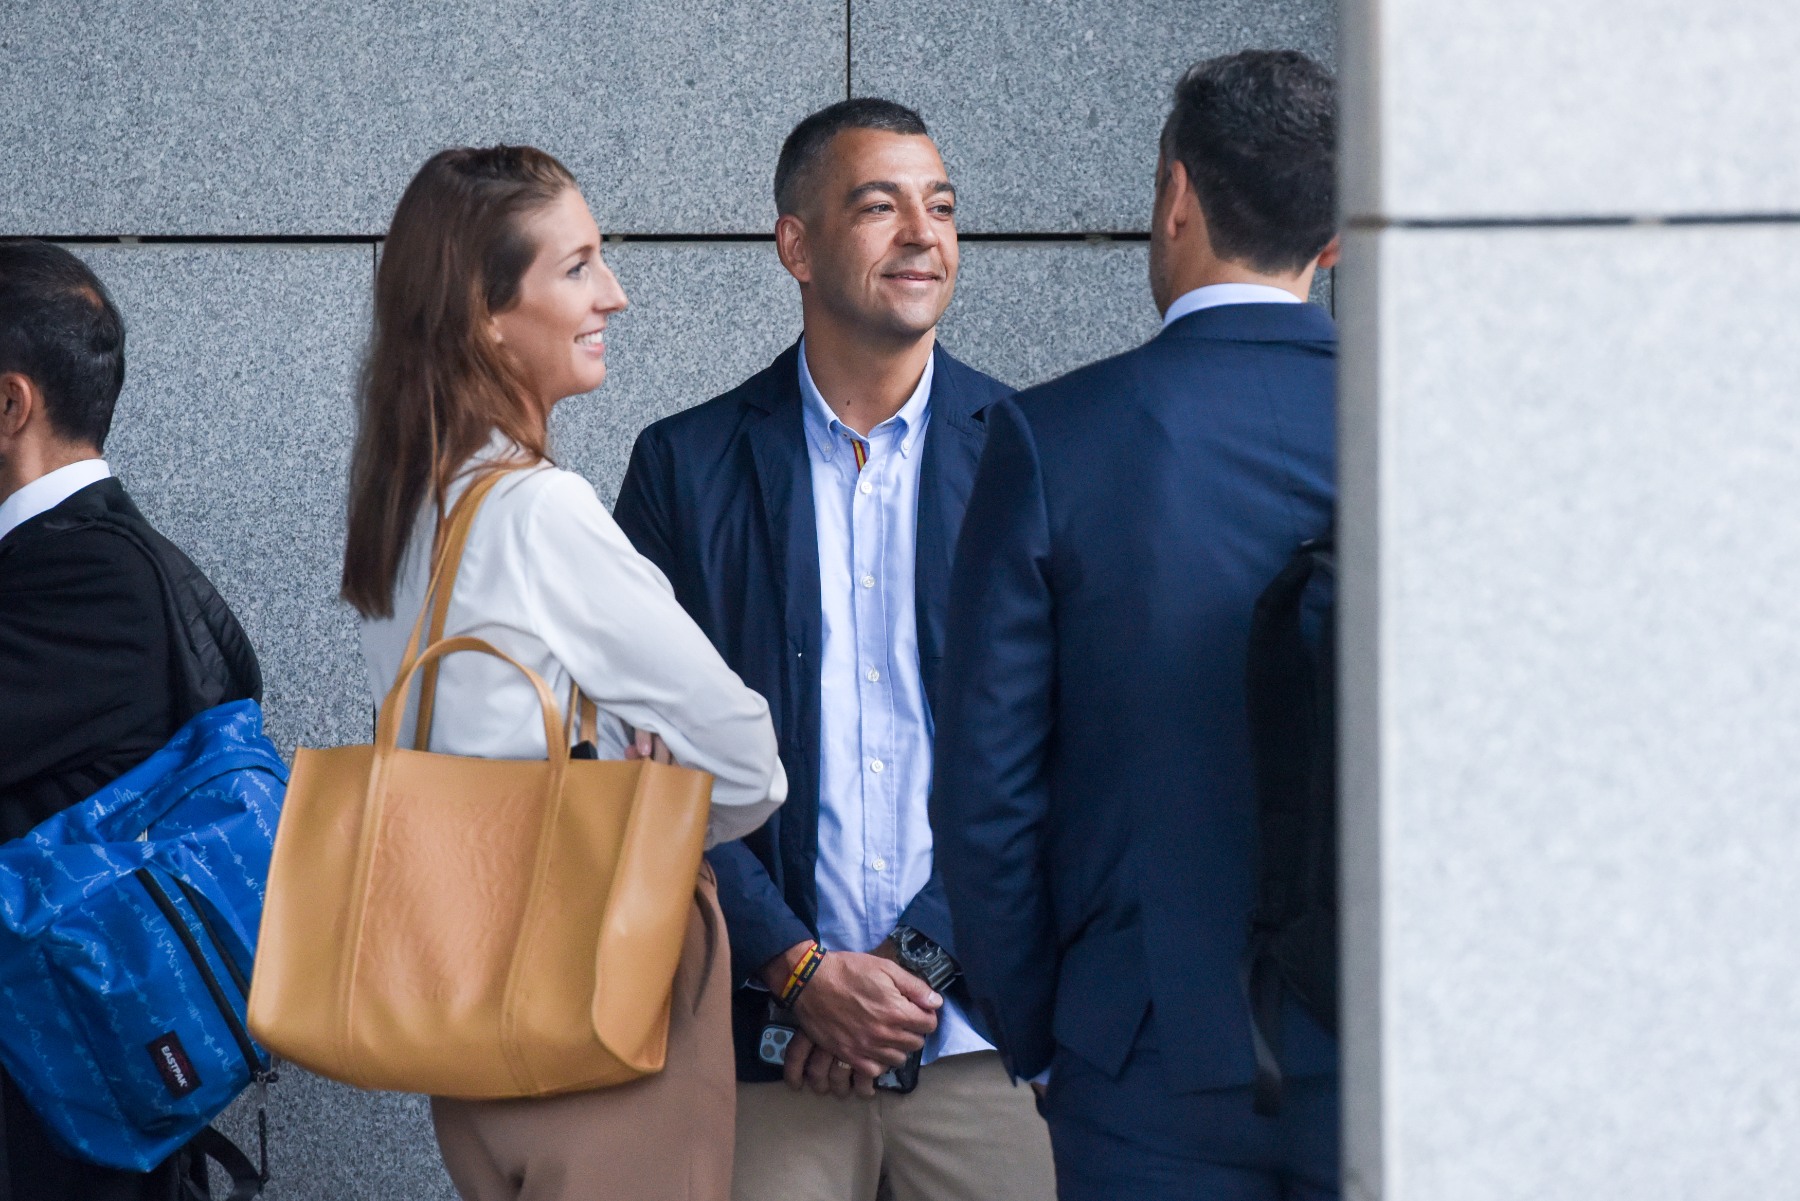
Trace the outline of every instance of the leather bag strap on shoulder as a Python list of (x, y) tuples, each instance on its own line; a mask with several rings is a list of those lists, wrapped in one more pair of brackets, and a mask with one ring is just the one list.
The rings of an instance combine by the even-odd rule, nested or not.
[(571, 680), (569, 701), (565, 711), (569, 727), (565, 740), (573, 743), (597, 744), (597, 708), (594, 702), (581, 691), (578, 683)]
[[(438, 530), (434, 543), (433, 569), (420, 612), (402, 657), (402, 676), (424, 650), (442, 639), (449, 607), (464, 550), (475, 519), (485, 498), (510, 470), (499, 467), (478, 477), (468, 486)], [(439, 665), (435, 659), (427, 665), (421, 682), (414, 739), (414, 749), (427, 750), (434, 712)]]

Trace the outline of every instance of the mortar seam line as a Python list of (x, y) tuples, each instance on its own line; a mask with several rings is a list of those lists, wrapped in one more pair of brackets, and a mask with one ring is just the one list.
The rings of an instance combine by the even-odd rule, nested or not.
[[(7, 234), (0, 237), (33, 237), (44, 241), (82, 245), (169, 245), (304, 246), (380, 246), (386, 235), (218, 235), (204, 234), (145, 235), (89, 234)], [(980, 231), (960, 233), (960, 243), (988, 243), (1009, 242), (1055, 244), (1078, 244), (1147, 243), (1148, 233), (1133, 231), (1079, 232), (1017, 231)], [(773, 244), (773, 234), (749, 233), (637, 233), (607, 235), (607, 247), (632, 243), (655, 244)]]
[(1686, 213), (1655, 215), (1602, 214), (1531, 217), (1480, 217), (1402, 218), (1363, 216), (1347, 219), (1345, 229), (1358, 232), (1380, 232), (1386, 230), (1449, 230), (1591, 228), (1653, 228), (1722, 225), (1779, 225), (1800, 224), (1800, 212), (1773, 211), (1717, 214)]

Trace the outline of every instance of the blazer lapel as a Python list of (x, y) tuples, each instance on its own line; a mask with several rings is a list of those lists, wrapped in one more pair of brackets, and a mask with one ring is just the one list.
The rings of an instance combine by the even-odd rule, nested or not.
[[(798, 747), (802, 763), (789, 764), (790, 796), (775, 826), (785, 862), (812, 863), (817, 855), (817, 785), (801, 786), (811, 774), (806, 765), (816, 761), (819, 746), (822, 627), (818, 548), (809, 456), (806, 449), (798, 379), (798, 353), (792, 348), (777, 359), (770, 370), (770, 386), (754, 404), (762, 413), (751, 420), (747, 432), (760, 494), (769, 551), (781, 595), (785, 640), (782, 646), (784, 690), (781, 739), (785, 746)], [(812, 920), (814, 888), (809, 877), (786, 891), (803, 920)], [(754, 589), (757, 581), (743, 580), (739, 586)]]
[(975, 417), (981, 399), (961, 386), (959, 366), (940, 348), (933, 351), (936, 358), (928, 424), (919, 482), (915, 553), (916, 620), (922, 679), (928, 703), (936, 707), (937, 666), (943, 652), (944, 624), (955, 544), (985, 441), (985, 428)]
[(815, 511), (813, 504), (810, 461), (806, 450), (797, 373), (797, 353), (791, 350), (776, 360), (764, 414), (747, 432), (754, 458), (772, 556), (778, 563), (783, 584), (785, 624), (790, 649), (816, 665), (821, 635), (821, 606)]

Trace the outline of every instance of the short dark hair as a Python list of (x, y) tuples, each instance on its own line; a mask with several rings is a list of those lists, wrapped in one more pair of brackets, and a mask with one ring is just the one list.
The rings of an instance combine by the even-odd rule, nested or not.
[(784, 215), (797, 211), (804, 189), (803, 185), (832, 139), (841, 132), (853, 129), (870, 129), (911, 136), (930, 136), (925, 123), (916, 111), (889, 100), (870, 97), (839, 101), (810, 115), (797, 124), (783, 143), (774, 177), (774, 196), (778, 213)]
[(123, 384), (125, 330), (121, 317), (100, 281), (81, 259), (57, 245), (34, 239), (0, 240), (0, 373), (19, 373), (31, 379), (44, 396), (46, 417), (52, 430), (66, 440), (102, 449), (111, 425), (115, 404)]
[(1165, 172), (1174, 161), (1182, 163), (1197, 194), (1215, 254), (1272, 273), (1302, 270), (1329, 244), (1336, 231), (1336, 106), (1334, 78), (1323, 66), (1299, 51), (1250, 50), (1202, 61), (1188, 70), (1174, 88), (1174, 106), (1164, 126), (1161, 144)]

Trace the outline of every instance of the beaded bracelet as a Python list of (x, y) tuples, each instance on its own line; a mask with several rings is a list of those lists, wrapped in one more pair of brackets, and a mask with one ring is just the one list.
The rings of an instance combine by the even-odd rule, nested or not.
[(822, 962), (826, 951), (815, 940), (802, 955), (793, 968), (777, 1000), (781, 1008), (791, 1008)]

